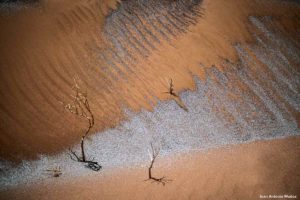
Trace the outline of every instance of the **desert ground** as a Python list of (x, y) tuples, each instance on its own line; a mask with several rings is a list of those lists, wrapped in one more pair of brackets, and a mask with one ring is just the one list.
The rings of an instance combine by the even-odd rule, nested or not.
[[(299, 198), (300, 186), (299, 182), (300, 88), (300, 7), (299, 1), (276, 0), (244, 1), (230, 0), (138, 0), (115, 1), (83, 0), (45, 0), (41, 1), (0, 1), (0, 199), (261, 199), (261, 195), (290, 195)], [(103, 167), (97, 173), (69, 158), (70, 148), (79, 153), (81, 138), (87, 127), (87, 121), (69, 112), (65, 105), (73, 100), (74, 84), (80, 85), (87, 97), (93, 116), (93, 126), (85, 142), (86, 153), (89, 159), (97, 161)], [(152, 143), (159, 151), (153, 173), (173, 179), (164, 185), (158, 182), (145, 181), (150, 162), (149, 155)], [(47, 169), (59, 168), (62, 174), (53, 178)], [(170, 80), (175, 93), (170, 93)]]
[(300, 151), (299, 147), (300, 137), (294, 137), (286, 139), (266, 141), (240, 145), (232, 147), (225, 147), (220, 149), (174, 156), (167, 159), (159, 158), (155, 170), (157, 176), (164, 175), (171, 181), (164, 186), (154, 183), (144, 181), (147, 177), (147, 167), (137, 167), (111, 171), (105, 174), (100, 173), (78, 179), (60, 178), (50, 178), (45, 181), (28, 186), (23, 186), (16, 189), (9, 190), (1, 193), (3, 198), (12, 199), (113, 199), (197, 199), (260, 199), (260, 195), (295, 195), (298, 199), (300, 194), (299, 185), (300, 178), (299, 165), (299, 155)]

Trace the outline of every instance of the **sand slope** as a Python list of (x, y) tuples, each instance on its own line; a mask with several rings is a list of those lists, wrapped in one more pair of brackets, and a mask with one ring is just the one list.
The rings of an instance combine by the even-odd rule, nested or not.
[[(225, 70), (231, 67), (222, 68), (223, 58), (236, 62), (238, 54), (233, 44), (249, 42), (254, 42), (253, 33), (269, 38), (262, 30), (254, 30), (248, 16), (272, 16), (271, 18), (259, 19), (272, 30), (279, 32), (297, 46), (299, 45), (299, 3), (275, 1), (216, 1), (206, 0), (187, 7), (188, 2), (178, 1), (171, 5), (160, 3), (158, 7), (153, 1), (139, 5), (130, 1), (116, 6), (114, 2), (82, 1), (57, 1), (53, 0), (39, 8), (30, 8), (0, 17), (0, 52), (1, 56), (0, 65), (0, 119), (1, 145), (0, 158), (19, 160), (26, 158), (35, 158), (37, 154), (58, 152), (79, 141), (85, 123), (64, 112), (58, 101), (68, 101), (73, 77), (78, 75), (89, 92), (90, 101), (96, 117), (96, 132), (116, 125), (124, 118), (123, 111), (125, 106), (137, 111), (142, 108), (150, 108), (158, 102), (156, 98), (165, 99), (170, 97), (162, 93), (168, 88), (168, 79), (173, 78), (177, 91), (187, 88), (194, 89), (193, 74), (206, 77), (204, 69), (213, 65)], [(290, 64), (293, 70), (299, 73), (299, 55), (299, 48), (289, 50), (279, 45), (279, 49)], [(297, 100), (278, 100), (291, 105), (291, 111), (298, 107)], [(292, 96), (300, 91), (295, 82), (289, 82)], [(107, 7), (117, 8), (114, 12), (108, 12)], [(235, 120), (230, 115), (227, 120)], [(293, 118), (299, 113), (295, 111)], [(205, 67), (199, 68), (199, 64)]]
[[(194, 1), (185, 0), (167, 1), (145, 0), (136, 1), (130, 0), (122, 2), (90, 0), (50, 0), (38, 5), (0, 10), (0, 192), (0, 198), (7, 199), (258, 199), (259, 195), (288, 194), (299, 195), (300, 187), (299, 161), (300, 87), (300, 23), (299, 18), (300, 4), (294, 1), (265, 0), (261, 1), (212, 0)], [(81, 85), (88, 90), (92, 110), (96, 119), (95, 135), (91, 136), (86, 148), (89, 157), (93, 157), (104, 167), (100, 173), (96, 173), (69, 159), (66, 149), (78, 142), (86, 123), (65, 112), (59, 102), (69, 100), (74, 76), (79, 76)], [(164, 175), (174, 180), (164, 187), (143, 181), (146, 177), (147, 151), (151, 142), (161, 148), (161, 154), (155, 166), (155, 173)], [(45, 170), (53, 166), (62, 166), (63, 176), (59, 178), (46, 178)], [(172, 77), (178, 97), (174, 98), (164, 93), (168, 88), (168, 81)], [(9, 160), (23, 162), (15, 168)], [(270, 141), (256, 140), (275, 139)], [(197, 90), (192, 92), (185, 89)], [(73, 149), (78, 150), (76, 144)]]

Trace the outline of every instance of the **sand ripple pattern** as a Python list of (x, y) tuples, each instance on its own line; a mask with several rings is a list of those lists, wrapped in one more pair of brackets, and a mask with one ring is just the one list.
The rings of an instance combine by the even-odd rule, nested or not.
[[(199, 19), (203, 14), (201, 7), (202, 0), (184, 0), (168, 1), (144, 0), (132, 1), (128, 0), (119, 5), (118, 9), (114, 11), (106, 18), (103, 35), (107, 44), (111, 49), (103, 52), (102, 58), (110, 67), (115, 68), (119, 64), (124, 65), (124, 63), (132, 63), (136, 62), (138, 58), (147, 58), (155, 48), (163, 42), (166, 42), (172, 44), (171, 40), (182, 34), (187, 32), (190, 25), (195, 25)], [(130, 70), (127, 65), (125, 69)]]
[[(158, 103), (153, 112), (145, 111), (137, 114), (127, 111), (129, 119), (117, 127), (92, 136), (92, 140), (87, 146), (87, 153), (103, 165), (104, 169), (109, 168), (135, 164), (142, 164), (148, 160), (148, 151), (150, 142), (160, 147), (162, 155), (166, 155), (188, 151), (205, 149), (260, 140), (279, 138), (291, 136), (300, 135), (297, 116), (299, 114), (300, 100), (299, 80), (300, 48), (282, 35), (276, 34), (269, 29), (267, 16), (263, 18), (249, 17), (256, 44), (242, 44), (238, 43), (234, 46), (238, 55), (239, 61), (235, 64), (224, 58), (222, 65), (208, 67), (198, 64), (206, 73), (205, 80), (194, 77), (197, 87), (197, 91), (185, 91), (180, 94), (181, 99), (188, 108), (189, 112), (183, 110), (173, 101), (163, 101)], [(79, 176), (83, 173), (90, 173), (88, 169), (84, 169), (81, 165), (70, 161), (66, 152), (56, 156), (42, 156), (40, 160), (33, 162), (25, 162), (19, 168), (5, 172), (1, 176), (0, 186), (4, 187), (22, 182), (28, 182), (45, 178), (42, 173), (45, 167), (58, 165), (62, 167), (65, 173), (71, 176)], [(6, 164), (2, 162), (2, 168), (5, 169)]]
[[(1, 56), (0, 63), (0, 132), (3, 133), (0, 139), (0, 157), (6, 159), (35, 158), (38, 153), (53, 152), (58, 152), (77, 142), (85, 125), (64, 111), (58, 101), (68, 101), (74, 76), (79, 76), (83, 83), (82, 87), (87, 88), (94, 112), (96, 116), (96, 132), (116, 125), (124, 118), (123, 107), (129, 107), (137, 111), (144, 107), (151, 108), (150, 103), (156, 102), (155, 98), (161, 94), (161, 84), (151, 85), (155, 78), (149, 72), (156, 72), (156, 68), (140, 65), (138, 61), (145, 60), (164, 43), (171, 45), (173, 40), (188, 31), (188, 27), (196, 24), (201, 13), (201, 1), (178, 0), (174, 1), (137, 1), (131, 0), (122, 2), (116, 9), (111, 11), (109, 17), (105, 11), (104, 1), (93, 0), (85, 1), (54, 1), (53, 8), (47, 7), (29, 8), (23, 12), (18, 12), (11, 16), (2, 16), (0, 23), (3, 27), (1, 34), (0, 52)], [(10, 148), (13, 143), (14, 148)]]

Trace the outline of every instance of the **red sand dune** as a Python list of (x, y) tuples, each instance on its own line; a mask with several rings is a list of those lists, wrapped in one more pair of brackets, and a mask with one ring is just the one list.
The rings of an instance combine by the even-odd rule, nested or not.
[[(299, 153), (300, 69), (300, 5), (297, 1), (267, 0), (256, 1), (218, 0), (135, 1), (63, 0), (48, 0), (25, 8), (15, 9), (0, 8), (0, 177), (0, 199), (259, 199), (259, 195), (300, 195)], [(81, 86), (87, 89), (90, 105), (96, 120), (95, 124), (93, 141), (89, 143), (89, 155), (93, 153), (104, 166), (99, 174), (87, 173), (70, 159), (65, 161), (67, 148), (78, 143), (87, 125), (84, 121), (66, 112), (60, 102), (70, 102), (74, 77), (79, 77)], [(121, 162), (143, 161), (144, 152), (152, 135), (152, 140), (163, 138), (165, 143), (165, 152), (171, 149), (173, 153), (202, 147), (211, 148), (232, 144), (238, 144), (256, 140), (282, 138), (277, 140), (261, 141), (182, 155), (160, 157), (155, 164), (155, 175), (162, 174), (174, 180), (164, 187), (146, 181), (147, 169), (140, 166), (111, 169)], [(195, 74), (204, 82), (196, 93), (185, 93), (176, 99), (180, 107), (173, 108), (173, 101), (158, 105), (159, 100), (173, 99), (165, 93), (168, 89), (168, 80), (172, 78), (176, 93), (186, 90), (196, 90)], [(42, 171), (54, 163), (62, 166), (63, 176), (46, 180)], [(136, 112), (146, 109), (154, 112), (133, 115), (126, 125), (119, 123), (126, 119), (125, 108)], [(6, 161), (24, 162), (16, 168), (6, 165)], [(55, 156), (38, 157), (41, 153)], [(110, 132), (99, 132), (116, 127)], [(29, 159), (38, 159), (32, 162), (23, 161)], [(190, 112), (180, 110), (188, 107)], [(183, 100), (189, 103), (186, 107)], [(123, 163), (120, 167), (129, 166)]]
[[(83, 1), (66, 0), (62, 1), (52, 0), (39, 7), (28, 8), (0, 18), (0, 56), (0, 130), (1, 134), (0, 143), (0, 158), (19, 161), (25, 158), (34, 158), (41, 153), (53, 153), (58, 152), (79, 141), (85, 125), (81, 120), (70, 115), (64, 111), (59, 102), (70, 100), (69, 96), (74, 76), (79, 76), (88, 92), (92, 108), (96, 117), (96, 127), (93, 131), (100, 131), (116, 125), (124, 118), (122, 111), (126, 106), (138, 112), (141, 108), (151, 109), (158, 99), (165, 99), (169, 97), (162, 93), (169, 87), (167, 82), (172, 76), (177, 92), (186, 89), (194, 89), (194, 84), (191, 73), (204, 77), (204, 71), (199, 68), (199, 63), (206, 67), (213, 65), (220, 66), (223, 58), (233, 61), (237, 60), (236, 52), (232, 45), (238, 42), (243, 43), (253, 41), (248, 24), (248, 16), (272, 16), (276, 27), (293, 40), (299, 42), (299, 4), (285, 1), (264, 1), (206, 0), (201, 3), (201, 15), (189, 17), (187, 21), (186, 33), (180, 32), (178, 27), (166, 27), (160, 23), (149, 24), (142, 12), (138, 14), (144, 26), (139, 30), (145, 33), (149, 30), (160, 43), (151, 42), (153, 47), (149, 45), (150, 35), (141, 40), (131, 25), (126, 31), (133, 36), (126, 40), (126, 38), (120, 38), (120, 43), (124, 45), (126, 52), (126, 58), (117, 58), (121, 51), (115, 47), (104, 32), (108, 30), (117, 30), (119, 25), (111, 24), (106, 24), (110, 14), (108, 7), (116, 8), (115, 2), (106, 1), (101, 3), (95, 0)], [(131, 20), (123, 15), (122, 20)], [(176, 36), (171, 35), (172, 29)]]

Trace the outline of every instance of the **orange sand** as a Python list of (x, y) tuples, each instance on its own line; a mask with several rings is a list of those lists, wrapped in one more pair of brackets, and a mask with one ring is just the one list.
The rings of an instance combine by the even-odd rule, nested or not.
[[(19, 161), (23, 159), (34, 158), (41, 153), (56, 153), (79, 141), (86, 124), (63, 110), (58, 101), (68, 101), (73, 77), (79, 75), (88, 91), (92, 108), (96, 119), (96, 128), (92, 131), (100, 131), (116, 125), (123, 119), (122, 108), (127, 107), (137, 111), (143, 108), (151, 109), (149, 102), (156, 104), (156, 97), (163, 100), (169, 97), (162, 93), (168, 88), (168, 79), (172, 77), (174, 81), (176, 92), (187, 88), (193, 89), (194, 85), (191, 75), (193, 73), (203, 77), (203, 71), (198, 67), (200, 62), (203, 66), (209, 67), (214, 64), (218, 65), (221, 57), (234, 61), (236, 57), (232, 44), (236, 42), (252, 42), (247, 26), (247, 16), (252, 15), (269, 15), (274, 16), (277, 25), (286, 34), (299, 41), (299, 5), (291, 2), (282, 4), (281, 1), (269, 1), (203, 0), (204, 15), (195, 26), (191, 26), (188, 33), (179, 35), (176, 39), (171, 39), (171, 45), (164, 41), (147, 59), (138, 55), (132, 55), (138, 60), (133, 63), (125, 63), (132, 67), (134, 75), (125, 70), (126, 78), (119, 77), (114, 70), (106, 72), (103, 64), (97, 58), (95, 50), (102, 51), (106, 49), (101, 33), (105, 17), (109, 12), (107, 7), (115, 7), (114, 1), (105, 1), (104, 3), (94, 0), (81, 1), (77, 0), (49, 0), (41, 9), (35, 8), (28, 9), (17, 12), (10, 16), (0, 16), (0, 23), (0, 130), (0, 158)], [(124, 66), (116, 64), (119, 69), (124, 70)], [(114, 79), (110, 74), (117, 76), (118, 80)]]
[(291, 138), (268, 141), (262, 141), (217, 149), (204, 152), (194, 153), (166, 159), (158, 157), (154, 167), (154, 175), (159, 176), (164, 175), (173, 180), (164, 186), (149, 182), (142, 181), (147, 178), (147, 167), (138, 167), (131, 169), (115, 170), (110, 173), (104, 172), (97, 173), (92, 177), (84, 177), (71, 179), (64, 179), (63, 175), (59, 178), (51, 178), (47, 181), (42, 183), (38, 183), (32, 186), (21, 186), (15, 189), (0, 193), (1, 199), (106, 199), (161, 199), (165, 200), (170, 199), (231, 199), (241, 199), (248, 200), (259, 199), (259, 195), (296, 195), (299, 199), (300, 191), (300, 174), (299, 170), (300, 166), (300, 137), (289, 137)]

